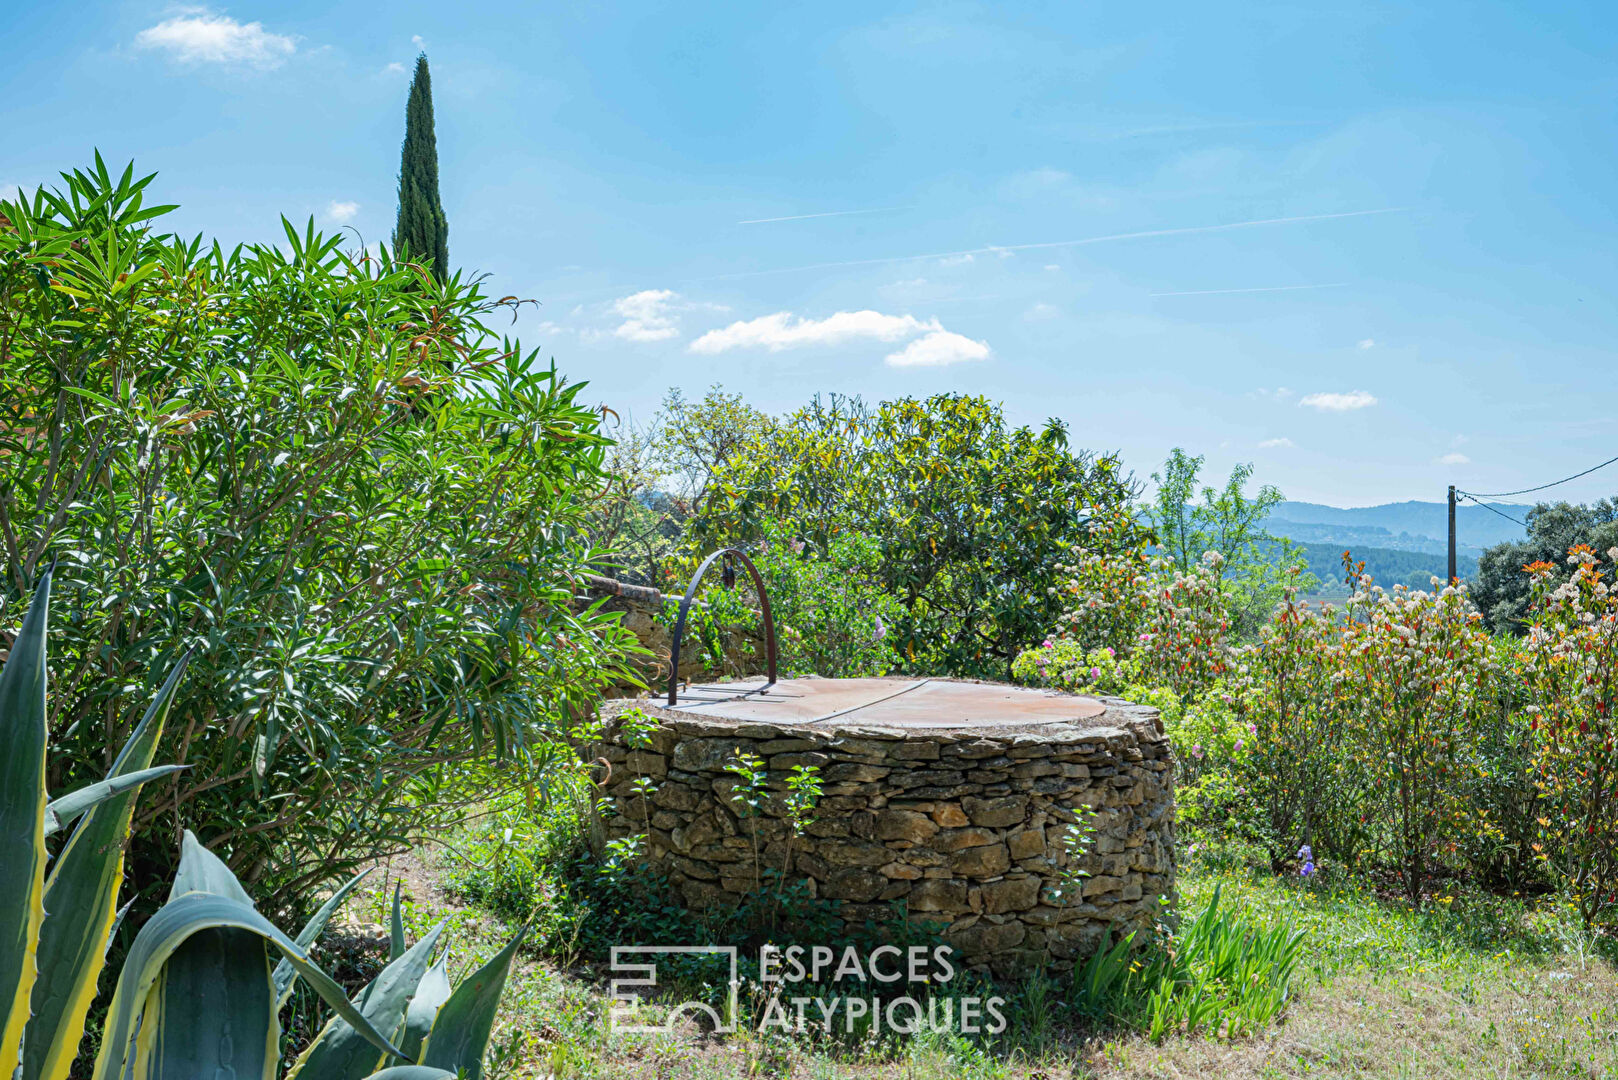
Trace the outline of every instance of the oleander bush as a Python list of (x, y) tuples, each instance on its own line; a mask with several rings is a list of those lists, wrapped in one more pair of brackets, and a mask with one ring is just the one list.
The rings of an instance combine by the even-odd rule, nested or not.
[(300, 908), (314, 888), (456, 816), (469, 793), (455, 786), (455, 766), (486, 754), (520, 755), (590, 707), (601, 687), (632, 678), (621, 661), (631, 642), (607, 615), (572, 609), (573, 573), (594, 558), (579, 524), (602, 482), (605, 439), (573, 385), (489, 325), (518, 302), (488, 295), (480, 278), (434, 275), (387, 254), (343, 251), (339, 238), (284, 223), (285, 243), (226, 247), (161, 231), (167, 207), (149, 205), (151, 178), (109, 172), (98, 156), (92, 169), (63, 174), (63, 183), (0, 205), (0, 641), (16, 628), (24, 598), (54, 559), (57, 639), (51, 658), (51, 787), (69, 789), (105, 772), (134, 722), (119, 705), (189, 651), (194, 658), (157, 755), (189, 768), (155, 783), (133, 815), (130, 864), (148, 910), (157, 884), (174, 876), (179, 831), (189, 826), (273, 912)]
[(1618, 593), (1611, 584), (1615, 547), (1605, 564), (1586, 546), (1569, 552), (1566, 574), (1543, 560), (1523, 568), (1532, 580), (1526, 639), (1493, 638), (1463, 586), (1434, 584), (1431, 590), (1377, 587), (1345, 553), (1345, 571), (1355, 590), (1341, 607), (1300, 601), (1290, 587), (1254, 643), (1236, 645), (1219, 615), (1215, 563), (1189, 574), (1154, 560), (1147, 551), (1077, 552), (1061, 588), (1068, 605), (1050, 637), (1018, 658), (1013, 671), (1022, 681), (1080, 692), (1120, 694), (1161, 707), (1179, 760), (1177, 801), (1190, 828), (1263, 845), (1274, 870), (1370, 872), (1419, 908), (1457, 877), (1520, 895), (1556, 889), (1589, 927), (1605, 923), (1618, 908), (1618, 643)]

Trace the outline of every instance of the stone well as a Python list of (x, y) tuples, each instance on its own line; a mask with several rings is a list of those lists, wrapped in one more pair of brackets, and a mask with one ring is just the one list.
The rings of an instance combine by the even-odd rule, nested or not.
[[(767, 686), (761, 680), (689, 688), (675, 709), (627, 699), (610, 703), (603, 755), (612, 767), (606, 785), (619, 813), (605, 821), (608, 838), (650, 832), (645, 853), (690, 908), (733, 904), (754, 887), (753, 829), (758, 828), (763, 867), (780, 867), (786, 853), (785, 780), (794, 765), (818, 765), (824, 792), (805, 835), (792, 841), (792, 879), (806, 878), (814, 895), (839, 902), (845, 921), (892, 918), (899, 900), (912, 919), (934, 923), (968, 968), (1007, 977), (1040, 963), (1059, 971), (1090, 954), (1109, 928), (1114, 936), (1149, 925), (1174, 884), (1173, 768), (1158, 710), (1111, 698), (1094, 699), (998, 684), (937, 679), (798, 679)], [(767, 762), (771, 795), (759, 817), (739, 816), (729, 796), (738, 779), (724, 769), (742, 751)], [(631, 747), (621, 717), (635, 707), (659, 722), (646, 747)], [(1095, 825), (1094, 841), (1072, 865), (1064, 835), (1082, 822)], [(635, 793), (641, 777), (654, 783), (649, 807)]]

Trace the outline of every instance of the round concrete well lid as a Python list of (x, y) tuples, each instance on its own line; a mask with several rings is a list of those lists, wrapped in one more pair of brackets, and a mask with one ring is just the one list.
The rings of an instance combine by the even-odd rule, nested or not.
[(1095, 718), (1107, 710), (1105, 704), (1092, 698), (1001, 684), (942, 679), (856, 678), (852, 679), (791, 679), (768, 685), (761, 679), (722, 683), (693, 684), (681, 691), (675, 710), (748, 722), (790, 725), (855, 725), (873, 727), (928, 729), (962, 729), (1039, 725)]

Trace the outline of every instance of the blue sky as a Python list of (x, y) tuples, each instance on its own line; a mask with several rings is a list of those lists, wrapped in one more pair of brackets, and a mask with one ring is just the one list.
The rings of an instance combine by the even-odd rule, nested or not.
[[(280, 213), (385, 241), (392, 227), (407, 72), (419, 46), (432, 63), (451, 258), (494, 276), (493, 288), (544, 302), (518, 329), (599, 399), (644, 421), (671, 385), (695, 395), (715, 381), (776, 412), (826, 390), (880, 397), (962, 390), (998, 397), (1019, 423), (1066, 417), (1080, 446), (1119, 450), (1143, 478), (1174, 444), (1206, 454), (1214, 472), (1246, 460), (1291, 497), (1347, 505), (1442, 496), (1445, 484), (1500, 491), (1562, 476), (1618, 453), (1615, 164), (1618, 159), (1618, 10), (1600, 4), (1340, 3), (662, 5), (406, 2), (388, 4), (264, 2), (202, 8), (156, 4), (0, 5), (0, 185), (32, 185), (102, 153), (153, 172), (178, 227), (234, 240), (276, 240)], [(1562, 490), (1584, 499), (1618, 489), (1600, 474)]]

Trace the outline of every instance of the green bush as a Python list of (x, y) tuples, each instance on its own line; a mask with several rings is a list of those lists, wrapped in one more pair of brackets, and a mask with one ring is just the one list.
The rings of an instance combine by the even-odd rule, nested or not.
[(20, 599), (52, 558), (58, 561), (50, 734), (63, 751), (51, 764), (51, 785), (68, 788), (103, 773), (133, 722), (119, 703), (192, 649), (195, 657), (158, 756), (190, 766), (180, 777), (159, 782), (134, 816), (131, 861), (136, 882), (167, 881), (184, 821), (275, 911), (297, 906), (303, 893), (457, 812), (443, 785), (455, 766), (490, 750), (518, 754), (580, 710), (620, 674), (627, 639), (605, 615), (572, 611), (573, 572), (590, 558), (577, 527), (603, 473), (599, 415), (576, 402), (579, 390), (484, 324), (516, 306), (458, 273), (441, 283), (418, 267), (339, 249), (339, 238), (285, 225), (286, 244), (228, 248), (157, 231), (164, 208), (144, 205), (150, 178), (110, 174), (98, 157), (96, 166), (0, 208), (0, 566), (4, 567), (2, 632), (15, 627)]
[(769, 592), (781, 646), (781, 665), (790, 674), (814, 673), (825, 677), (853, 677), (885, 674), (896, 662), (889, 631), (903, 617), (902, 603), (881, 588), (881, 549), (873, 537), (849, 532), (831, 537), (823, 553), (794, 536), (787, 526), (772, 522), (765, 527), (759, 551), (753, 556)]
[[(300, 978), (333, 1010), (331, 1018), (288, 1074), (308, 1080), (384, 1077), (394, 1080), (449, 1080), (478, 1077), (504, 979), (522, 934), (452, 993), (443, 958), (431, 965), (442, 923), (407, 951), (396, 891), (389, 965), (352, 1002), (305, 950), (358, 879), (336, 892), (293, 940), (261, 916), (229, 868), (185, 830), (179, 867), (166, 903), (140, 928), (122, 966), (95, 1056), (95, 1080), (132, 1076), (276, 1076), (279, 1063), (279, 1013)], [(110, 937), (123, 913), (115, 911), (124, 868), (123, 845), (138, 789), (180, 767), (149, 766), (187, 662), (180, 660), (118, 754), (107, 776), (55, 800), (47, 799), (46, 768), (54, 748), (48, 734), (47, 647), (52, 574), (44, 571), (0, 674), (0, 744), (7, 748), (0, 798), (0, 987), (0, 1069), (19, 1080), (67, 1080), (78, 1052)], [(72, 824), (73, 829), (53, 860), (50, 838)]]
[(688, 542), (696, 547), (755, 542), (770, 522), (782, 523), (826, 558), (838, 536), (867, 537), (876, 550), (873, 567), (882, 590), (899, 604), (899, 618), (889, 628), (888, 642), (903, 671), (1005, 678), (1017, 653), (1042, 638), (1062, 608), (1055, 590), (1058, 560), (1074, 545), (1088, 539), (1099, 510), (1125, 502), (1135, 489), (1116, 458), (1069, 449), (1066, 426), (1053, 419), (1041, 429), (1010, 426), (999, 406), (983, 397), (943, 393), (923, 400), (908, 398), (872, 405), (835, 395), (770, 423), (729, 451), (712, 470), (699, 511), (688, 524)]

